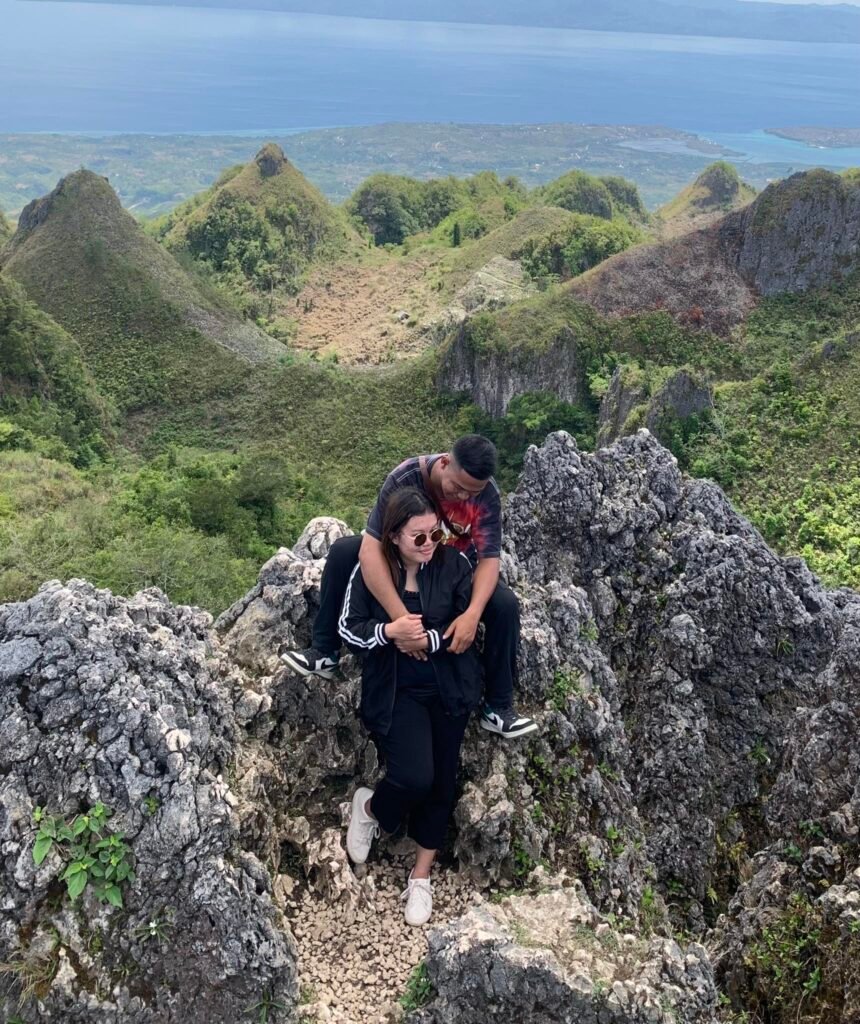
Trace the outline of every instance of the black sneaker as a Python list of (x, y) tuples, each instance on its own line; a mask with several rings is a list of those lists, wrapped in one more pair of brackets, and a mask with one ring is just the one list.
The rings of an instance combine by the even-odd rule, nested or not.
[(538, 724), (530, 718), (519, 716), (512, 706), (507, 708), (499, 709), (492, 708), (485, 703), (482, 712), (480, 722), (481, 727), (486, 730), (497, 734), (507, 739), (520, 737), (538, 731)]
[(329, 680), (333, 678), (339, 659), (339, 654), (327, 655), (313, 648), (302, 650), (294, 650), (282, 647), (279, 651), (279, 658), (290, 669), (303, 676), (315, 675), (324, 679)]

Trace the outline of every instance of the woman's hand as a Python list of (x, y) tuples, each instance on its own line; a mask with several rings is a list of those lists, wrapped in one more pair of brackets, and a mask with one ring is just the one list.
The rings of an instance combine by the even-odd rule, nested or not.
[(384, 628), (385, 636), (396, 644), (405, 643), (422, 640), (426, 643), (426, 631), (420, 613), (408, 613), (393, 621), (386, 624)]
[(399, 651), (418, 660), (424, 661), (428, 660), (428, 654), (426, 653), (429, 647), (429, 639), (426, 634), (418, 640), (410, 641), (397, 641), (396, 646)]

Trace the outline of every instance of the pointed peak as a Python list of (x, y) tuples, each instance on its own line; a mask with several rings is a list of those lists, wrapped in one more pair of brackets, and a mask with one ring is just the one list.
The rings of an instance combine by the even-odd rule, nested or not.
[(121, 210), (121, 202), (106, 178), (83, 168), (62, 178), (51, 192), (30, 202), (22, 211), (19, 217), (16, 240), (26, 236), (46, 221), (51, 215), (60, 200), (76, 199), (85, 196), (92, 200), (106, 202)]
[(271, 142), (265, 144), (255, 156), (255, 162), (263, 177), (272, 177), (279, 173), (289, 162), (280, 146), (275, 143)]

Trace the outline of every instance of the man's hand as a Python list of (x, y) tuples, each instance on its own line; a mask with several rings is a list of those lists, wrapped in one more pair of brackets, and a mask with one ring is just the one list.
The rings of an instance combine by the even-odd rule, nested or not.
[(426, 642), (426, 631), (420, 614), (414, 613), (408, 613), (385, 625), (384, 631), (387, 638), (399, 646), (400, 642), (409, 642), (422, 640)]
[(452, 621), (443, 635), (443, 639), (453, 637), (448, 649), (450, 653), (459, 654), (467, 650), (474, 641), (480, 617), (467, 610)]

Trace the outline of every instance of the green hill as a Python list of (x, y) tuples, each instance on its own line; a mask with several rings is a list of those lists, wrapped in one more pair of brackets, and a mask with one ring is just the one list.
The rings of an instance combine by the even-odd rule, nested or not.
[(176, 256), (189, 258), (242, 298), (248, 314), (257, 318), (267, 310), (266, 298), (277, 290), (296, 292), (307, 269), (315, 262), (324, 262), (361, 251), (363, 243), (344, 217), (287, 159), (278, 145), (268, 142), (249, 163), (227, 170), (211, 188), (181, 205), (155, 227), (157, 235)]
[(647, 223), (648, 215), (635, 184), (615, 176), (595, 176), (581, 170), (572, 170), (551, 182), (534, 190), (532, 196), (539, 201), (549, 205), (560, 207), (574, 213), (584, 214), (608, 220), (618, 216), (639, 225)]
[(654, 219), (662, 236), (674, 236), (712, 223), (724, 215), (749, 204), (756, 196), (755, 190), (743, 182), (734, 166), (724, 161), (717, 161), (708, 167), (686, 188), (657, 212)]
[(106, 453), (105, 437), (110, 435), (110, 412), (108, 404), (101, 398), (84, 364), (79, 346), (71, 336), (27, 299), (22, 287), (0, 275), (0, 449), (30, 450), (83, 465)]
[(453, 177), (423, 180), (392, 174), (375, 174), (363, 182), (346, 203), (345, 207), (350, 216), (370, 234), (377, 245), (400, 244), (411, 236), (432, 232), (429, 240), (451, 245), (481, 237), (515, 215), (527, 202), (526, 189), (514, 178), (500, 180), (494, 172), (482, 172), (469, 178), (460, 179)]
[(464, 284), (473, 273), (485, 265), (495, 256), (517, 259), (529, 243), (545, 238), (574, 220), (574, 215), (558, 207), (544, 206), (528, 206), (498, 227), (472, 242), (453, 249), (446, 256), (443, 280), (443, 291), (453, 293)]
[(84, 169), (64, 178), (49, 195), (28, 205), (21, 214), (16, 233), (0, 253), (3, 273), (19, 281), (32, 299), (80, 342), (86, 362), (102, 390), (127, 412), (153, 406), (199, 402), (240, 383), (250, 364), (277, 360), (284, 348), (245, 321), (182, 269), (175, 259), (145, 233), (124, 209), (106, 180)]

